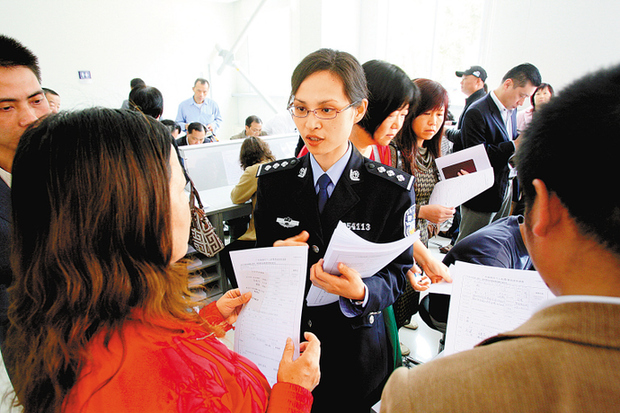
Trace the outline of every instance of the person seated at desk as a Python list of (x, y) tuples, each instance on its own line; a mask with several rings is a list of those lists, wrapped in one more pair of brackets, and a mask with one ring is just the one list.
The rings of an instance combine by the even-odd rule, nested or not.
[[(530, 319), (514, 330), (486, 339), (473, 349), (437, 359), (409, 370), (402, 368), (395, 371), (385, 387), (381, 403), (381, 413), (432, 412), (599, 412), (617, 411), (620, 404), (620, 268), (620, 198), (604, 177), (616, 176), (620, 143), (616, 135), (620, 127), (620, 65), (611, 68), (588, 74), (565, 88), (538, 112), (523, 135), (516, 156), (519, 182), (523, 189), (526, 204), (523, 237), (533, 263), (543, 280), (556, 297), (543, 303)], [(581, 168), (578, 174), (566, 174), (574, 166), (575, 150), (591, 139), (606, 150), (597, 151), (597, 168)], [(596, 199), (584, 195), (580, 188), (586, 188)]]
[(287, 342), (273, 389), (255, 364), (230, 350), (219, 340), (252, 296), (232, 289), (196, 314), (189, 289), (187, 265), (177, 262), (186, 255), (191, 222), (185, 177), (166, 127), (154, 119), (132, 111), (94, 108), (51, 116), (23, 134), (13, 165), (13, 243), (14, 283), (11, 290), (10, 329), (6, 342), (14, 370), (15, 402), (23, 406), (25, 412), (177, 412), (181, 411), (290, 412), (309, 412), (313, 399), (310, 393), (319, 381), (320, 344), (315, 336), (306, 333), (307, 342), (301, 346), (302, 355), (293, 362), (293, 341)]
[[(522, 216), (509, 216), (496, 221), (467, 236), (454, 246), (443, 259), (443, 263), (449, 266), (459, 261), (488, 266), (524, 270), (534, 270), (532, 262), (523, 240), (524, 225)], [(450, 295), (430, 293), (424, 297), (420, 303), (422, 318), (426, 320), (424, 312), (430, 316), (431, 327), (445, 333), (450, 300)]]
[(261, 136), (265, 136), (268, 134), (262, 130), (262, 120), (258, 116), (252, 115), (247, 117), (245, 121), (245, 129), (241, 132), (231, 137), (230, 140), (244, 139), (250, 136), (254, 136), (257, 137)]
[[(232, 266), (229, 253), (233, 251), (252, 248), (256, 246), (256, 234), (254, 224), (253, 212), (256, 202), (257, 180), (257, 172), (261, 164), (274, 161), (276, 160), (267, 143), (258, 137), (251, 136), (244, 140), (241, 146), (239, 159), (241, 166), (244, 171), (238, 183), (231, 192), (231, 199), (234, 204), (243, 204), (251, 199), (252, 203), (252, 215), (248, 223), (247, 231), (236, 240), (227, 245), (225, 249), (220, 254), (220, 258), (227, 277), (233, 288), (238, 287)], [(231, 226), (231, 219), (228, 223), (229, 227)]]
[(193, 122), (188, 125), (187, 130), (187, 134), (181, 137), (176, 139), (177, 146), (195, 145), (205, 143), (216, 142), (215, 137), (211, 134), (207, 135), (207, 129), (202, 123), (198, 122)]
[(178, 139), (180, 132), (181, 134), (181, 129), (179, 125), (177, 123), (170, 119), (163, 119), (165, 120), (161, 120), (161, 123), (167, 126), (174, 140)]

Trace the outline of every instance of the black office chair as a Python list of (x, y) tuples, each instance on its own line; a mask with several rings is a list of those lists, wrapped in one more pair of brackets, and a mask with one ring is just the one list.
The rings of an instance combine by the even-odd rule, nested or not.
[(445, 337), (447, 324), (447, 320), (450, 301), (450, 295), (431, 293), (429, 293), (420, 301), (419, 312), (421, 318), (429, 327), (442, 333), (442, 338), (440, 339), (439, 352), (443, 351), (445, 344)]

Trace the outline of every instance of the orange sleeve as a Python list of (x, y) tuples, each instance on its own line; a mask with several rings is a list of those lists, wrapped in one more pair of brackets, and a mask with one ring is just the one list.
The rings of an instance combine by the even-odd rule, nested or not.
[(312, 393), (306, 389), (298, 385), (290, 383), (276, 383), (272, 389), (267, 410), (267, 413), (278, 413), (282, 412), (293, 413), (309, 413), (311, 410), (313, 399)]

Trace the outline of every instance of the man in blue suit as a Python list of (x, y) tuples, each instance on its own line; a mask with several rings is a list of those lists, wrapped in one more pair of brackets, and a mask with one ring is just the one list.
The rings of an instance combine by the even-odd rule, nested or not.
[(519, 143), (517, 134), (516, 109), (524, 103), (541, 83), (541, 76), (537, 68), (531, 64), (525, 63), (513, 68), (505, 74), (500, 86), (485, 97), (472, 104), (463, 117), (463, 123), (461, 132), (464, 148), (472, 147), (480, 144), (484, 145), (494, 172), (495, 179), (492, 187), (465, 203), (461, 208), (461, 223), (459, 236), (457, 242), (477, 230), (498, 219), (508, 216), (510, 212), (512, 188), (509, 178), (510, 170), (508, 160), (514, 153)]
[(4, 340), (8, 323), (7, 317), (8, 297), (6, 290), (11, 283), (12, 279), (9, 259), (10, 243), (11, 202), (10, 195), (11, 175), (13, 160), (21, 136), (27, 127), (37, 119), (50, 113), (50, 108), (40, 84), (40, 71), (37, 58), (32, 52), (13, 39), (0, 34), (0, 215), (0, 349)]

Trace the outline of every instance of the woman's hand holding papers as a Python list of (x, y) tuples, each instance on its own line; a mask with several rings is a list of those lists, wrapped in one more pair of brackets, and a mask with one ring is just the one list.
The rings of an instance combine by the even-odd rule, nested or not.
[(320, 259), (317, 263), (312, 266), (310, 270), (310, 279), (313, 285), (320, 288), (329, 293), (335, 294), (342, 297), (357, 301), (365, 300), (365, 286), (359, 273), (355, 270), (342, 263), (337, 264), (340, 275), (333, 275), (322, 270), (324, 260)]
[(300, 356), (297, 360), (293, 360), (294, 346), (292, 339), (288, 338), (279, 367), (277, 377), (277, 381), (283, 383), (283, 382), (296, 384), (310, 391), (312, 391), (318, 384), (320, 380), (320, 370), (319, 366), (320, 352), (320, 342), (316, 336), (309, 332), (305, 332), (304, 336), (308, 341), (300, 344)]
[(436, 224), (440, 224), (444, 222), (453, 216), (455, 212), (455, 208), (446, 207), (442, 205), (433, 204), (435, 205), (424, 205), (420, 207), (419, 218), (427, 219), (429, 221)]
[(228, 324), (233, 325), (236, 321), (243, 305), (250, 301), (252, 293), (248, 292), (242, 295), (239, 289), (233, 289), (228, 291), (215, 303), (218, 309), (224, 319)]

